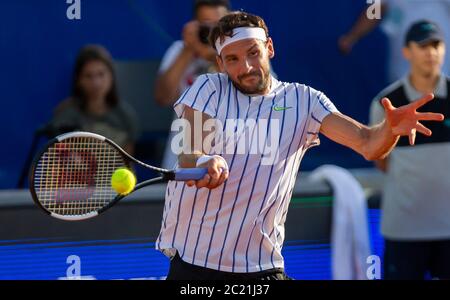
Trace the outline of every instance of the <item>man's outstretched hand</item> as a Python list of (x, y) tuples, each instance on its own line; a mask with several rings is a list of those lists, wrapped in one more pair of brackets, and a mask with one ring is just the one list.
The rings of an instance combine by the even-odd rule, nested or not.
[(388, 98), (383, 98), (381, 102), (383, 107), (384, 107), (387, 125), (391, 128), (393, 135), (400, 136), (408, 136), (410, 145), (414, 145), (417, 131), (427, 136), (431, 136), (432, 131), (419, 122), (422, 121), (444, 121), (444, 115), (439, 113), (427, 112), (417, 112), (418, 109), (435, 98), (433, 94), (428, 94), (422, 98), (411, 103), (397, 108), (394, 107)]

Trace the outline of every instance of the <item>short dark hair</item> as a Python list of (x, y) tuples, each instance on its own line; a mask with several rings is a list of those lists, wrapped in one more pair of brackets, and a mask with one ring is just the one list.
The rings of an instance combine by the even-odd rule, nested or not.
[(231, 37), (234, 29), (241, 27), (256, 27), (263, 28), (266, 34), (266, 37), (269, 37), (269, 32), (266, 24), (262, 18), (256, 15), (240, 11), (236, 11), (238, 12), (233, 12), (221, 18), (216, 26), (212, 30), (209, 37), (209, 41), (211, 46), (216, 50), (215, 42), (219, 37), (222, 42), (225, 38), (227, 36)]
[(193, 8), (193, 12), (196, 17), (199, 8), (203, 6), (218, 7), (224, 7), (228, 10), (232, 9), (231, 8), (231, 5), (229, 0), (195, 0), (194, 3)]

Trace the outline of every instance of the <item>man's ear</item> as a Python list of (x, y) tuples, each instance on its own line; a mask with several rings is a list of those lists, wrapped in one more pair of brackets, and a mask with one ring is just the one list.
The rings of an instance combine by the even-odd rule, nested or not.
[(275, 52), (272, 39), (270, 37), (267, 39), (266, 46), (269, 54), (269, 58), (271, 59), (275, 56)]
[(408, 61), (411, 61), (411, 53), (410, 46), (404, 46), (402, 49), (402, 53), (404, 58)]
[(216, 55), (216, 61), (218, 68), (219, 66), (219, 70), (221, 73), (225, 73), (225, 72), (222, 59), (220, 55)]

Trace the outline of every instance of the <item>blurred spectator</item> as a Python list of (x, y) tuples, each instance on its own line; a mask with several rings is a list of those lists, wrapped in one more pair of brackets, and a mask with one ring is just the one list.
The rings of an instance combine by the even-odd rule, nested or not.
[(382, 233), (385, 239), (384, 270), (385, 279), (424, 279), (426, 273), (430, 271), (432, 278), (450, 279), (450, 219), (448, 215), (450, 208), (450, 177), (448, 173), (450, 165), (450, 78), (441, 72), (445, 54), (445, 45), (442, 33), (437, 24), (424, 20), (413, 24), (406, 36), (403, 53), (410, 66), (408, 75), (392, 84), (375, 97), (371, 105), (370, 116), (370, 124), (376, 124), (383, 120), (384, 112), (380, 100), (387, 96), (395, 107), (410, 103), (426, 94), (434, 93), (435, 99), (424, 106), (420, 111), (431, 111), (444, 114), (446, 120), (442, 122), (423, 122), (423, 125), (432, 130), (432, 137), (427, 137), (418, 133), (415, 147), (409, 146), (408, 138), (402, 137), (396, 147), (387, 158), (376, 163), (381, 170), (387, 172), (382, 199)]
[[(155, 100), (159, 105), (171, 107), (174, 103), (187, 88), (191, 86), (197, 77), (205, 73), (215, 72), (218, 70), (216, 64), (216, 52), (208, 43), (208, 39), (210, 28), (229, 12), (230, 4), (228, 0), (194, 0), (194, 20), (185, 24), (182, 33), (183, 40), (175, 41), (167, 50), (161, 62), (158, 76), (155, 85)], [(178, 158), (171, 150), (170, 144), (172, 139), (172, 134), (170, 134), (166, 147), (162, 166), (169, 169), (174, 167)]]
[[(443, 31), (446, 43), (450, 42), (450, 0), (416, 0), (412, 1), (406, 0), (381, 0), (381, 14), (383, 21), (381, 25), (389, 40), (389, 51), (388, 72), (389, 82), (393, 82), (399, 78), (404, 76), (408, 69), (408, 64), (403, 58), (401, 53), (406, 32), (411, 25), (415, 22), (422, 19), (428, 19), (433, 21), (438, 24)], [(381, 19), (371, 19), (367, 18), (365, 9), (350, 31), (341, 37), (338, 42), (340, 50), (346, 54), (350, 53), (353, 47), (358, 41), (369, 33), (380, 23)], [(443, 69), (448, 75), (450, 71), (450, 56), (447, 56)]]
[(87, 131), (99, 134), (111, 139), (129, 153), (133, 154), (135, 144), (138, 134), (138, 124), (134, 110), (125, 103), (121, 102), (118, 96), (116, 84), (116, 77), (111, 56), (105, 48), (95, 45), (90, 45), (81, 49), (76, 60), (73, 77), (72, 90), (72, 95), (60, 103), (54, 111), (54, 116), (50, 124), (55, 131), (59, 133), (66, 131), (80, 130)]

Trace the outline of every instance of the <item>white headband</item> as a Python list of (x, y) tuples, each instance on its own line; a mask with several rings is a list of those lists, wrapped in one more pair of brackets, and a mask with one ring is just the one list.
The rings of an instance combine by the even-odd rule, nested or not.
[(220, 37), (216, 40), (215, 44), (217, 51), (217, 52), (220, 56), (221, 53), (223, 48), (232, 43), (245, 39), (258, 39), (263, 41), (263, 42), (267, 41), (266, 33), (264, 29), (259, 27), (238, 27), (233, 30), (233, 33), (231, 37), (227, 36), (226, 36), (224, 41), (221, 44)]

